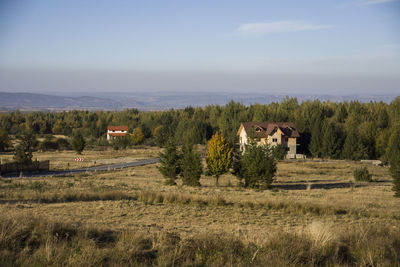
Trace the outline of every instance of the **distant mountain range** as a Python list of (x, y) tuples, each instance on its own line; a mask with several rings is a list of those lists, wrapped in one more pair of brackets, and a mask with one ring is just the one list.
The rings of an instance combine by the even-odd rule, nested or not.
[(101, 109), (112, 110), (120, 109), (121, 105), (118, 101), (90, 96), (74, 97), (67, 97), (42, 94), (28, 93), (12, 93), (0, 92), (0, 110), (13, 110), (17, 109), (24, 110), (70, 110), (74, 109), (97, 110)]
[[(86, 110), (120, 110), (128, 108), (136, 108), (140, 110), (163, 110), (171, 108), (183, 108), (187, 106), (203, 106), (211, 104), (216, 104), (223, 105), (232, 100), (248, 105), (255, 103), (268, 104), (272, 102), (281, 102), (287, 95), (277, 95), (258, 93), (234, 93), (212, 92), (157, 92), (135, 93), (101, 93), (97, 92), (86, 93), (87, 96), (60, 96), (44, 94), (28, 93), (16, 93), (0, 92), (0, 111), (8, 111), (18, 109), (22, 111), (32, 111), (36, 110), (51, 111), (71, 110), (75, 109)], [(397, 96), (395, 95), (305, 95), (297, 94), (289, 97), (296, 97), (299, 102), (310, 100), (314, 100), (338, 102), (357, 100), (362, 102), (377, 101), (381, 101), (389, 103)]]

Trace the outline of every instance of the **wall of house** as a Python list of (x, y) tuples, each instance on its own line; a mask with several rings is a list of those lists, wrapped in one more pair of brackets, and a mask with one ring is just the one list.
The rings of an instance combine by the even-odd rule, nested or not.
[[(280, 131), (275, 131), (275, 132), (272, 136), (268, 136), (267, 143), (272, 146), (275, 146), (282, 143), (282, 135)], [(278, 142), (273, 142), (273, 138), (274, 140), (276, 137), (277, 141)]]
[(240, 133), (239, 137), (240, 147), (241, 151), (243, 149), (245, 144), (247, 144), (248, 140), (246, 132), (244, 129), (244, 127)]
[(296, 138), (290, 138), (288, 139), (288, 143), (287, 147), (289, 148), (288, 153), (289, 154), (294, 154), (294, 156), (297, 152), (297, 143)]
[(107, 140), (111, 140), (112, 138), (112, 136), (110, 136), (110, 133), (127, 133), (127, 131), (121, 130), (117, 130), (113, 131), (109, 130), (107, 132)]

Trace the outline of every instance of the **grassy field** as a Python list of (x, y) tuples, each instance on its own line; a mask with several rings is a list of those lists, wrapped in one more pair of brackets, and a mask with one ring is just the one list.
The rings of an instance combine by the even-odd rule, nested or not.
[[(400, 264), (400, 199), (393, 197), (391, 178), (387, 167), (365, 165), (373, 175), (374, 183), (354, 182), (352, 170), (364, 164), (348, 161), (280, 161), (275, 182), (270, 190), (259, 191), (238, 187), (236, 178), (229, 174), (220, 177), (220, 186), (216, 187), (212, 177), (203, 176), (200, 181), (202, 186), (197, 188), (182, 186), (178, 180), (178, 186), (166, 186), (155, 164), (109, 172), (94, 172), (60, 177), (4, 179), (0, 180), (0, 211), (3, 215), (0, 242), (5, 242), (7, 227), (16, 228), (42, 229), (44, 237), (37, 253), (48, 243), (49, 229), (62, 221), (63, 227), (75, 229), (79, 232), (76, 238), (89, 244), (82, 246), (94, 254), (78, 263), (84, 265), (91, 261), (104, 265), (130, 264), (171, 266), (174, 261), (179, 265), (264, 265), (266, 261), (281, 265), (351, 265), (392, 266)], [(130, 246), (122, 242), (127, 235), (131, 236), (131, 241), (141, 248), (140, 253), (151, 253), (141, 258), (134, 252), (128, 255), (136, 255), (119, 262), (107, 253), (121, 253)], [(57, 248), (48, 248), (50, 255), (46, 264), (61, 264), (74, 265), (77, 255), (73, 254), (55, 259)], [(157, 151), (133, 151), (112, 151), (113, 156), (121, 158), (131, 157), (136, 158), (154, 156)], [(115, 237), (108, 248), (106, 241), (96, 246), (96, 238), (90, 238), (90, 231), (106, 232)], [(190, 239), (201, 255), (191, 255), (185, 248)], [(57, 246), (77, 246), (69, 240), (58, 240)], [(137, 245), (147, 239), (149, 244), (143, 248)], [(23, 225), (12, 226), (17, 220), (24, 221)], [(97, 152), (106, 160), (112, 156)], [(166, 241), (172, 234), (178, 241)], [(229, 243), (220, 245), (221, 239)], [(207, 249), (214, 249), (216, 254), (212, 253)], [(52, 229), (51, 236), (58, 232)], [(0, 257), (4, 260), (4, 249)], [(21, 262), (30, 265), (35, 262)], [(19, 253), (15, 258), (22, 259)], [(67, 158), (71, 155), (61, 154)]]
[[(33, 160), (50, 160), (50, 170), (61, 170), (82, 168), (101, 165), (130, 162), (142, 159), (157, 157), (158, 153), (160, 149), (156, 147), (150, 147), (144, 146), (122, 150), (114, 150), (111, 148), (106, 148), (103, 150), (84, 150), (80, 156), (75, 151), (71, 150), (58, 151), (36, 152), (33, 153)], [(0, 155), (2, 162), (12, 161), (13, 157), (11, 153)], [(77, 157), (85, 159), (81, 162), (74, 161)]]

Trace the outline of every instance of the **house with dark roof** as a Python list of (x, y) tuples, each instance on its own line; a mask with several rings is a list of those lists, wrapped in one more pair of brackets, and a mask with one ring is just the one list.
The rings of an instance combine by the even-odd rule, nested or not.
[(250, 138), (254, 138), (258, 144), (267, 144), (271, 146), (276, 146), (281, 143), (286, 149), (287, 153), (287, 158), (296, 158), (298, 144), (297, 140), (300, 136), (299, 132), (298, 132), (294, 123), (290, 122), (242, 122), (237, 133), (239, 137), (239, 141), (241, 150), (243, 150), (246, 144), (248, 144)]
[(108, 126), (107, 131), (107, 140), (109, 141), (115, 138), (122, 137), (128, 134), (128, 126)]

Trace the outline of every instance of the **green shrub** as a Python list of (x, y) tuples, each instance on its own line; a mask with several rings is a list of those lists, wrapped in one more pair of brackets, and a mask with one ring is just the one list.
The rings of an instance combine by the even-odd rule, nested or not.
[(354, 173), (354, 178), (356, 181), (360, 181), (371, 182), (372, 180), (372, 175), (371, 175), (366, 167), (361, 167), (363, 168), (358, 168), (354, 170), (353, 175)]
[(45, 140), (39, 144), (39, 149), (43, 151), (47, 151), (54, 150), (60, 149), (59, 148), (58, 144), (56, 140), (51, 140), (47, 139)]
[(67, 139), (63, 138), (57, 138), (56, 141), (58, 148), (59, 149), (63, 150), (67, 150), (71, 149), (71, 146)]

